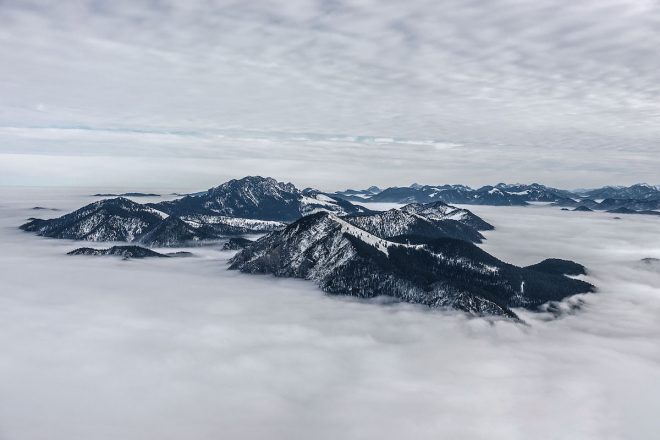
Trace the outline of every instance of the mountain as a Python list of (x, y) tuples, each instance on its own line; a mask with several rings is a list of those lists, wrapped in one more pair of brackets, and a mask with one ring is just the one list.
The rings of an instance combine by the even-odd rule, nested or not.
[[(335, 196), (355, 201), (389, 203), (428, 203), (434, 201), (441, 201), (445, 203), (507, 206), (512, 205), (524, 206), (530, 202), (550, 202), (562, 206), (576, 207), (581, 204), (592, 209), (599, 209), (591, 205), (599, 203), (592, 199), (613, 199), (627, 202), (617, 207), (625, 206), (637, 210), (651, 210), (660, 209), (660, 187), (646, 184), (638, 184), (627, 187), (608, 186), (596, 189), (571, 191), (550, 187), (536, 183), (528, 184), (515, 184), (499, 183), (493, 186), (489, 185), (474, 189), (464, 185), (421, 185), (416, 183), (408, 187), (392, 187), (374, 192), (367, 190), (350, 190), (334, 193)], [(606, 210), (616, 208), (605, 206), (600, 209)]]
[(230, 181), (202, 193), (186, 196), (181, 199), (157, 203), (139, 204), (123, 197), (103, 200), (93, 203), (60, 218), (48, 220), (32, 219), (20, 228), (49, 237), (96, 241), (119, 241), (136, 242), (152, 246), (170, 246), (190, 242), (214, 239), (223, 236), (270, 232), (285, 227), (286, 223), (315, 212), (325, 210), (341, 215), (366, 214), (372, 211), (339, 198), (310, 188), (301, 191), (291, 184), (257, 176)]
[(346, 221), (381, 238), (388, 238), (405, 235), (413, 235), (434, 238), (447, 237), (480, 243), (484, 237), (478, 232), (484, 230), (492, 230), (494, 227), (468, 210), (455, 207), (439, 201), (425, 204), (415, 203), (386, 211), (341, 217)]
[(353, 201), (357, 201), (359, 202), (369, 198), (376, 194), (380, 193), (381, 189), (376, 186), (372, 186), (364, 190), (360, 190), (348, 189), (344, 191), (339, 191), (333, 194), (335, 196), (341, 198), (345, 200)]
[(494, 187), (513, 195), (521, 196), (528, 202), (534, 201), (539, 202), (556, 202), (564, 200), (571, 200), (576, 196), (572, 192), (550, 187), (536, 183), (529, 184), (511, 184), (499, 183)]
[[(463, 185), (446, 185), (436, 186), (414, 184), (408, 187), (390, 187), (372, 195), (365, 192), (359, 196), (359, 200), (363, 202), (394, 203), (428, 203), (438, 201), (448, 203), (486, 205), (515, 205), (522, 206), (527, 204), (525, 197), (516, 194), (512, 194), (492, 186), (486, 186), (476, 190)], [(348, 197), (343, 193), (334, 193), (339, 197)], [(354, 201), (356, 196), (350, 196)]]
[(574, 199), (562, 199), (557, 201), (552, 204), (553, 206), (572, 207), (576, 207), (583, 206), (587, 207), (591, 209), (597, 209), (599, 203), (591, 199), (587, 198), (578, 198)]
[(557, 301), (574, 294), (593, 291), (593, 286), (585, 282), (531, 268), (521, 268), (502, 262), (471, 243), (462, 240), (413, 236), (400, 236), (385, 240), (330, 213), (320, 212), (302, 218), (281, 231), (274, 232), (260, 239), (239, 252), (230, 262), (230, 269), (251, 273), (269, 273), (281, 277), (294, 277), (312, 280), (328, 293), (368, 298), (384, 295), (406, 302), (457, 309), (478, 315), (498, 315), (517, 319), (512, 307), (536, 308), (547, 301)]
[(213, 228), (207, 225), (202, 225), (195, 227), (175, 216), (170, 216), (158, 224), (153, 228), (139, 237), (135, 240), (143, 245), (160, 247), (173, 246), (203, 240), (217, 239), (220, 235), (215, 232)]
[(459, 208), (440, 202), (430, 203), (412, 203), (400, 208), (375, 213), (346, 216), (342, 218), (353, 225), (381, 238), (389, 238), (401, 235), (414, 235), (432, 238), (448, 237), (478, 243), (485, 238), (478, 232), (495, 229), (488, 223), (468, 210)]
[(230, 235), (238, 235), (270, 232), (276, 230), (283, 229), (286, 225), (286, 223), (275, 221), (259, 220), (243, 218), (237, 218), (215, 215), (185, 215), (180, 217), (186, 223), (195, 228), (207, 228), (213, 231), (214, 234), (219, 236)]
[(551, 258), (542, 261), (542, 262), (532, 265), (526, 267), (526, 269), (557, 275), (569, 275), (573, 276), (582, 275), (586, 275), (586, 268), (578, 263), (568, 260)]
[(239, 250), (244, 248), (253, 243), (253, 241), (242, 237), (235, 237), (230, 239), (223, 245), (222, 250)]
[(419, 185), (407, 187), (393, 187), (385, 189), (379, 193), (369, 198), (368, 202), (407, 203), (427, 203), (437, 201), (441, 201), (447, 203), (468, 203), (474, 200), (474, 190), (468, 187), (461, 185), (443, 185), (441, 186)]
[(458, 208), (439, 201), (424, 204), (416, 203), (408, 204), (401, 208), (402, 211), (416, 214), (424, 217), (430, 220), (454, 220), (471, 227), (479, 231), (493, 230), (494, 227), (467, 209)]
[(55, 238), (96, 241), (133, 241), (154, 228), (166, 218), (167, 214), (145, 205), (139, 204), (123, 197), (107, 199), (92, 203), (66, 215), (51, 220), (32, 219), (20, 228), (26, 231), (35, 232), (39, 235)]
[(296, 219), (306, 215), (321, 211), (331, 212), (337, 215), (349, 215), (369, 213), (373, 211), (358, 205), (354, 205), (344, 199), (310, 188), (302, 190), (302, 198), (300, 202), (300, 214)]
[(140, 204), (125, 198), (121, 197), (95, 202), (66, 215), (49, 220), (31, 219), (20, 228), (46, 237), (93, 241), (115, 241), (138, 242), (142, 244), (154, 246), (168, 246), (181, 244), (190, 241), (197, 241), (216, 238), (227, 235), (268, 232), (285, 227), (284, 223), (244, 219), (228, 218), (219, 216), (180, 218), (166, 214), (150, 205)]
[(640, 200), (622, 199), (608, 198), (601, 201), (594, 209), (607, 210), (612, 210), (622, 208), (624, 208), (635, 211), (652, 210), (660, 209), (660, 199), (656, 200)]
[(126, 259), (130, 258), (165, 257), (169, 257), (169, 255), (159, 253), (143, 247), (137, 246), (115, 246), (105, 249), (97, 249), (85, 247), (76, 249), (67, 253), (67, 255), (79, 255), (102, 256), (108, 255), (121, 256)]
[(582, 199), (568, 200), (560, 200), (553, 204), (557, 206), (566, 206), (575, 207), (575, 210), (597, 210), (610, 212), (627, 213), (635, 213), (656, 215), (660, 213), (660, 199), (656, 200), (648, 199), (643, 200), (607, 198), (598, 202), (587, 197)]
[(660, 200), (660, 186), (656, 186), (640, 183), (628, 187), (622, 186), (607, 186), (600, 188), (583, 191), (583, 195), (593, 199), (618, 199), (641, 200)]
[(593, 212), (593, 210), (583, 205), (581, 205), (573, 209), (573, 211), (580, 212)]
[[(627, 187), (617, 187), (611, 186), (589, 190), (581, 190), (574, 192), (545, 186), (537, 183), (527, 184), (513, 184), (499, 183), (494, 186), (488, 185), (475, 189), (462, 185), (444, 185), (438, 186), (414, 184), (408, 187), (391, 187), (373, 194), (366, 190), (334, 193), (338, 197), (364, 202), (411, 203), (427, 203), (438, 201), (446, 203), (509, 206), (523, 206), (531, 202), (545, 202), (564, 207), (584, 207), (594, 210), (612, 211), (622, 208), (639, 213), (653, 214), (660, 209), (660, 186), (638, 184)], [(593, 199), (603, 199), (598, 202)]]
[(439, 220), (432, 220), (426, 217), (400, 209), (392, 209), (392, 210), (371, 214), (347, 216), (341, 218), (345, 221), (380, 238), (388, 238), (405, 235), (414, 235), (432, 238), (449, 237), (474, 242), (481, 242), (484, 237), (474, 228), (454, 220), (447, 219)]
[(185, 215), (215, 215), (262, 220), (290, 222), (308, 214), (321, 210), (326, 210), (341, 215), (367, 213), (368, 209), (354, 205), (344, 199), (312, 189), (300, 190), (290, 183), (279, 182), (274, 179), (257, 176), (249, 176), (244, 178), (231, 180), (217, 187), (211, 188), (204, 194), (183, 197), (177, 200), (162, 202), (150, 205), (154, 208), (172, 215), (180, 216)]
[(524, 195), (517, 194), (513, 194), (492, 186), (485, 186), (478, 189), (474, 192), (473, 199), (469, 204), (486, 205), (509, 206), (523, 206), (528, 204), (527, 202), (528, 198)]

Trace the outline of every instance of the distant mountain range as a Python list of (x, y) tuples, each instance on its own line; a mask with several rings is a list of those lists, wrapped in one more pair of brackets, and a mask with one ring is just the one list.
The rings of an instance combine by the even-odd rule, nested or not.
[(619, 199), (642, 200), (660, 200), (660, 185), (656, 186), (640, 183), (628, 187), (624, 186), (608, 186), (600, 188), (582, 191), (580, 194), (591, 199)]
[(531, 184), (510, 184), (500, 183), (494, 186), (485, 186), (475, 189), (462, 185), (420, 185), (415, 183), (408, 187), (392, 187), (381, 190), (375, 186), (365, 190), (347, 190), (334, 193), (334, 195), (350, 201), (363, 203), (384, 202), (404, 204), (411, 203), (426, 203), (437, 201), (448, 203), (474, 205), (521, 206), (534, 202), (546, 202), (565, 207), (578, 207), (583, 206), (592, 210), (611, 211), (625, 209), (618, 213), (637, 213), (654, 214), (648, 211), (660, 210), (660, 187), (646, 184), (638, 184), (627, 187), (609, 186), (595, 189), (571, 191), (554, 188), (535, 183)]
[[(127, 242), (133, 245), (103, 249), (80, 248), (70, 253), (77, 255), (118, 255), (130, 258), (156, 256), (153, 251), (140, 246), (179, 246), (224, 238), (224, 250), (239, 250), (231, 262), (231, 268), (251, 273), (266, 273), (314, 280), (325, 292), (368, 298), (383, 295), (403, 301), (435, 307), (447, 307), (481, 315), (497, 315), (516, 318), (514, 307), (534, 309), (545, 302), (560, 300), (570, 295), (593, 291), (591, 284), (564, 276), (585, 273), (578, 263), (561, 260), (547, 260), (535, 266), (521, 268), (502, 262), (474, 245), (484, 239), (481, 231), (493, 230), (493, 225), (466, 209), (452, 206), (439, 199), (451, 195), (452, 200), (481, 199), (478, 203), (525, 204), (531, 199), (555, 202), (569, 198), (566, 193), (537, 186), (501, 185), (474, 190), (456, 185), (446, 192), (419, 185), (403, 190), (370, 188), (360, 195), (390, 201), (395, 193), (423, 194), (424, 202), (414, 201), (399, 208), (386, 211), (372, 211), (335, 194), (329, 194), (311, 188), (300, 190), (293, 185), (269, 178), (251, 177), (230, 181), (201, 193), (192, 194), (173, 201), (140, 204), (123, 197), (101, 200), (60, 217), (49, 219), (31, 219), (20, 228), (48, 237), (77, 240)], [(246, 234), (265, 234), (261, 239), (252, 241), (239, 237)], [(398, 201), (411, 199), (409, 195)]]
[(587, 197), (558, 201), (553, 204), (564, 207), (587, 208), (591, 210), (598, 210), (610, 212), (616, 212), (622, 210), (626, 213), (650, 213), (646, 211), (660, 210), (660, 199), (629, 199), (607, 198), (599, 201)]
[(485, 186), (475, 189), (462, 185), (424, 185), (414, 184), (408, 187), (391, 187), (378, 191), (374, 191), (375, 187), (362, 191), (354, 190), (342, 191), (334, 193), (337, 197), (343, 197), (349, 200), (363, 202), (416, 203), (427, 203), (437, 201), (446, 203), (507, 206), (523, 206), (532, 201), (554, 202), (564, 199), (570, 199), (572, 194), (570, 192), (537, 184), (525, 185), (518, 184), (510, 185), (501, 183), (494, 186)]

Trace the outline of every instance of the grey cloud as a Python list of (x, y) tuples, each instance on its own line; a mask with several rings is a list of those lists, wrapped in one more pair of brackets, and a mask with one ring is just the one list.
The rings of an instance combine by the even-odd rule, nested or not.
[[(653, 180), (645, 164), (657, 165), (656, 155), (660, 136), (660, 62), (658, 58), (660, 10), (656, 2), (611, 0), (571, 3), (555, 0), (505, 1), (311, 2), (298, 0), (277, 2), (134, 2), (3, 2), (0, 12), (0, 56), (4, 63), (0, 76), (0, 125), (13, 128), (90, 126), (126, 129), (204, 132), (217, 129), (417, 139), (432, 139), (464, 145), (464, 154), (441, 156), (447, 161), (468, 162), (461, 170), (466, 179), (480, 179), (482, 162), (503, 170), (495, 180), (529, 180), (524, 170), (538, 165), (526, 158), (558, 154), (562, 160), (547, 174), (574, 181), (573, 185), (611, 183), (626, 174), (633, 180)], [(379, 175), (361, 158), (363, 184), (382, 179), (423, 180), (417, 173), (428, 156), (415, 151), (401, 153), (416, 158), (395, 174)], [(0, 155), (25, 148), (22, 136), (4, 131), (0, 136)], [(89, 139), (85, 148), (109, 156), (126, 146)], [(345, 150), (362, 147), (335, 141), (327, 143), (325, 157), (339, 160)], [(617, 163), (622, 173), (600, 172), (618, 151), (628, 154), (625, 161)], [(590, 182), (561, 170), (565, 167), (592, 170), (598, 175)], [(230, 142), (208, 141), (219, 157), (232, 150)], [(195, 158), (198, 149), (182, 141), (178, 153)], [(131, 145), (151, 147), (152, 139), (136, 134)], [(67, 143), (58, 138), (34, 143), (57, 149)], [(515, 168), (505, 167), (504, 155), (518, 161)], [(256, 158), (265, 151), (256, 154), (249, 147), (244, 154)], [(473, 155), (481, 159), (469, 165)]]

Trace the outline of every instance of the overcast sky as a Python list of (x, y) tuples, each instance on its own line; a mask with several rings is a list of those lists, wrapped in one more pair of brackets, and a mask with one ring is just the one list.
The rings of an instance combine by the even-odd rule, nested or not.
[(607, 184), (660, 183), (660, 3), (653, 0), (504, 0), (356, 1), (327, 0), (237, 1), (58, 1), (0, 0), (0, 185), (97, 185), (142, 188), (157, 186), (204, 188), (247, 174), (260, 174), (327, 189), (376, 184), (445, 183), (485, 184), (501, 181), (535, 181), (568, 188)]

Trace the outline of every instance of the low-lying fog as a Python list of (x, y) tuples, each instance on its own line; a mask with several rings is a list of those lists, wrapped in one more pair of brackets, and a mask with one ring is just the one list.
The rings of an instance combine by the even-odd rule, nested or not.
[(600, 293), (583, 296), (583, 308), (557, 318), (523, 313), (529, 325), (478, 319), (406, 305), (380, 305), (326, 296), (310, 282), (245, 275), (224, 269), (231, 254), (212, 247), (192, 249), (199, 257), (126, 261), (112, 257), (71, 257), (64, 254), (81, 243), (40, 238), (16, 229), (26, 217), (59, 215), (63, 212), (30, 210), (34, 206), (71, 210), (93, 200), (66, 190), (1, 189), (0, 197), (0, 440), (290, 439), (658, 439), (660, 418), (660, 262), (639, 262), (643, 257), (660, 257), (660, 219), (656, 217), (567, 212), (551, 207), (469, 207), (497, 227), (482, 247), (500, 258), (518, 264), (529, 264), (551, 256), (578, 260), (587, 266)]

